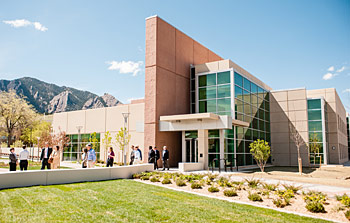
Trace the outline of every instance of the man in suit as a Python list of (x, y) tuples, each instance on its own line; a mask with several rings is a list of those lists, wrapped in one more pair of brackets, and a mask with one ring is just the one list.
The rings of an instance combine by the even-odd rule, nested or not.
[(152, 146), (149, 146), (148, 161), (148, 163), (153, 163), (154, 165), (155, 161), (155, 153), (153, 149), (152, 150)]
[(163, 169), (164, 171), (166, 167), (169, 171), (169, 162), (168, 164), (169, 156), (169, 151), (167, 150), (167, 146), (164, 146), (163, 148), (162, 155), (163, 165)]
[(160, 158), (160, 154), (159, 149), (158, 151), (156, 146), (154, 146), (155, 160), (154, 168), (157, 170), (159, 168), (158, 165), (158, 161)]
[(51, 169), (50, 163), (48, 162), (49, 160), (49, 158), (52, 152), (52, 148), (50, 148), (48, 142), (45, 142), (45, 146), (46, 147), (42, 148), (40, 160), (42, 161), (42, 165), (41, 170), (44, 170), (46, 166), (47, 169)]
[(11, 148), (10, 151), (9, 159), (10, 159), (9, 165), (10, 167), (10, 171), (16, 171), (17, 161), (18, 163), (17, 158), (17, 157), (14, 151), (15, 151), (14, 148)]

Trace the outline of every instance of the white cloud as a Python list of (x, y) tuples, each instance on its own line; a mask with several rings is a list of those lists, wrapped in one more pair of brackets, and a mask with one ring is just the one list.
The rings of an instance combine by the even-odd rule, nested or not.
[(11, 25), (13, 27), (17, 28), (29, 26), (34, 26), (34, 28), (40, 31), (42, 31), (44, 32), (48, 30), (49, 29), (41, 24), (42, 23), (37, 22), (33, 22), (23, 19), (19, 19), (17, 20), (4, 20), (3, 23)]
[(323, 80), (329, 80), (333, 78), (339, 74), (326, 73), (323, 77)]
[(346, 89), (342, 91), (344, 92), (342, 93), (350, 93), (350, 89)]
[(341, 68), (337, 70), (338, 73), (343, 72), (346, 68), (347, 67), (343, 66)]
[(141, 61), (134, 62), (135, 61), (111, 61), (106, 63), (111, 65), (108, 68), (108, 70), (117, 70), (122, 74), (127, 74), (131, 73), (133, 77), (134, 76), (137, 76), (138, 73), (141, 72), (141, 67), (143, 64), (143, 62)]
[(332, 66), (328, 68), (328, 71), (332, 72), (333, 70), (334, 72), (335, 68), (336, 67)]

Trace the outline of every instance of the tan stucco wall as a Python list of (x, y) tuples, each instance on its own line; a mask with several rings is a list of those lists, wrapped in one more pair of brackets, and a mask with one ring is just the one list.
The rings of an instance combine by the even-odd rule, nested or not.
[(154, 17), (146, 18), (146, 47), (145, 70), (145, 133), (144, 137), (145, 147), (157, 145), (160, 150), (164, 145), (168, 146), (170, 154), (170, 166), (176, 166), (181, 160), (181, 132), (159, 132), (159, 117), (165, 115), (186, 114), (190, 112), (190, 64), (200, 64), (208, 62), (221, 60), (223, 59), (182, 32), (155, 15)]
[(272, 91), (270, 95), (270, 109), (271, 131), (271, 144), (272, 164), (280, 166), (292, 166), (297, 165), (297, 147), (291, 137), (291, 128), (296, 130), (302, 137), (305, 144), (300, 149), (303, 165), (308, 167), (309, 163), (308, 149), (306, 145), (308, 141), (308, 131), (307, 110), (306, 89), (296, 89), (292, 90)]
[[(52, 124), (54, 132), (64, 131), (68, 134), (78, 134), (77, 126), (82, 126), (81, 134), (97, 132), (97, 133), (101, 133), (101, 159), (104, 159), (105, 149), (102, 142), (105, 132), (110, 131), (112, 138), (112, 146), (117, 154), (117, 162), (122, 162), (122, 151), (117, 146), (115, 142), (115, 135), (124, 125), (124, 121), (122, 113), (130, 113), (129, 118), (129, 125), (128, 127), (131, 137), (129, 145), (139, 145), (142, 152), (144, 148), (144, 133), (143, 129), (144, 121), (144, 103), (135, 103), (133, 104), (126, 104), (113, 107), (93, 109), (59, 113), (55, 113), (53, 117), (53, 122)], [(127, 154), (128, 160), (130, 151), (128, 149)]]

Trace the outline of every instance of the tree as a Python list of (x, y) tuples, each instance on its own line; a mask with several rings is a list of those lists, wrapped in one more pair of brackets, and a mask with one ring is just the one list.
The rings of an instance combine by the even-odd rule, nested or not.
[[(320, 142), (319, 144), (320, 140), (318, 138), (316, 133), (314, 133), (310, 135), (309, 144), (310, 152), (313, 153), (314, 157), (314, 166), (316, 162), (316, 155), (320, 156), (319, 155), (320, 147)], [(321, 163), (321, 160), (320, 161)]]
[(92, 146), (92, 148), (96, 151), (99, 140), (97, 138), (97, 133), (95, 132), (91, 134), (89, 140), (91, 142)]
[(298, 162), (299, 174), (302, 175), (302, 161), (300, 152), (300, 148), (306, 143), (300, 134), (292, 124), (290, 122), (289, 126), (290, 130), (290, 136), (292, 140), (297, 148), (298, 158)]
[(102, 140), (105, 150), (105, 160), (107, 160), (107, 151), (109, 146), (110, 148), (112, 139), (110, 132), (108, 130), (106, 133), (105, 131), (104, 138)]
[(51, 130), (51, 123), (44, 121), (43, 121), (39, 119), (39, 120), (34, 121), (33, 123), (22, 131), (21, 140), (27, 145), (33, 145), (36, 141), (37, 143), (37, 137), (41, 137), (44, 132), (48, 133), (49, 134)]
[(53, 145), (58, 145), (60, 148), (60, 156), (63, 161), (63, 153), (64, 147), (66, 147), (70, 141), (70, 139), (66, 134), (66, 132), (62, 131), (59, 128), (59, 132), (53, 135), (53, 137), (52, 141)]
[(32, 106), (27, 103), (24, 99), (18, 96), (14, 90), (10, 90), (9, 92), (1, 91), (0, 94), (0, 126), (5, 126), (6, 134), (8, 138), (8, 146), (12, 145), (12, 137), (16, 129), (23, 129), (29, 125), (34, 119), (35, 121), (36, 114)]
[[(116, 133), (116, 142), (119, 147), (123, 152), (124, 155), (124, 149), (127, 144), (128, 146), (131, 136), (128, 132), (127, 129), (122, 127), (121, 130)], [(123, 162), (125, 162), (124, 157), (123, 155)], [(125, 136), (125, 142), (124, 139), (124, 134)]]
[(270, 148), (269, 143), (259, 139), (249, 144), (250, 152), (253, 156), (253, 157), (256, 161), (262, 173), (263, 171), (264, 173), (264, 169), (267, 162), (270, 156)]

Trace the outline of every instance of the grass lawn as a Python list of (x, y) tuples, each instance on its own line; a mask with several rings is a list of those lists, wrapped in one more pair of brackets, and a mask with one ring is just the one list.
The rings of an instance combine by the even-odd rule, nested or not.
[(303, 217), (291, 214), (281, 213), (281, 212), (223, 201), (172, 190), (129, 180), (115, 180), (111, 181), (94, 182), (49, 186), (40, 186), (23, 188), (0, 190), (0, 222), (267, 222), (271, 223), (278, 222), (326, 222), (321, 220)]
[[(35, 162), (29, 161), (28, 166), (28, 170), (40, 170), (41, 168), (42, 163), (40, 162)], [(0, 168), (5, 169), (9, 169), (9, 165), (8, 163), (0, 162)], [(60, 167), (60, 169), (70, 169), (72, 168), (66, 167)], [(19, 163), (17, 166), (17, 171), (19, 171), (20, 170)]]

